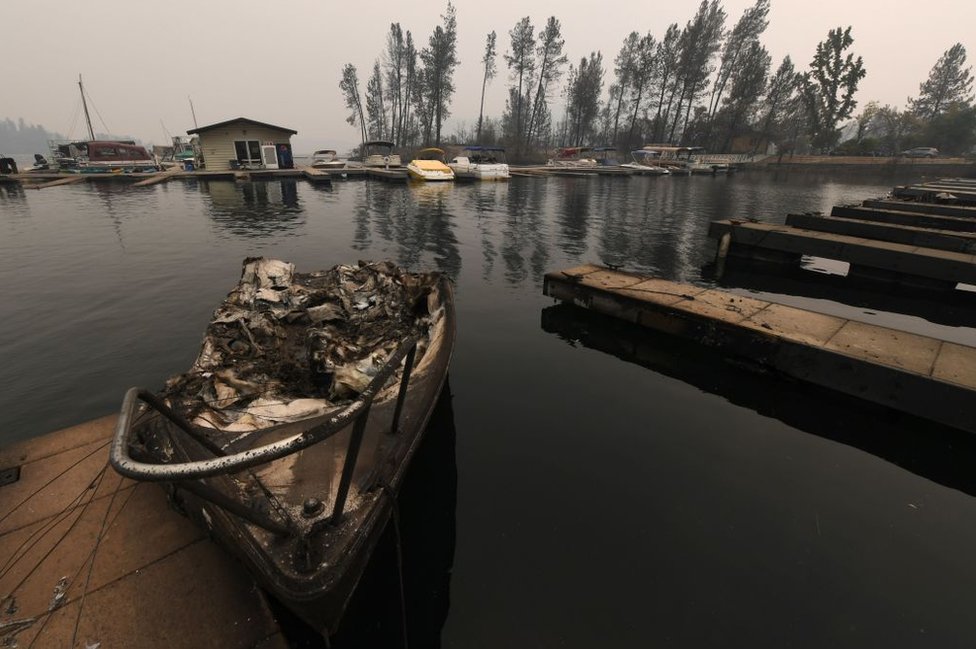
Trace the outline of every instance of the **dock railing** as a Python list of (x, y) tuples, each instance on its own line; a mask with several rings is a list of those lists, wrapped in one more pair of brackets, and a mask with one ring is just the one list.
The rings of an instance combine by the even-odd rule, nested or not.
[[(299, 527), (291, 520), (281, 523), (205, 483), (200, 479), (234, 473), (283, 458), (328, 439), (352, 424), (352, 431), (343, 464), (338, 490), (328, 522), (334, 525), (341, 520), (373, 400), (403, 361), (404, 365), (390, 430), (391, 435), (397, 432), (415, 358), (419, 334), (413, 333), (398, 347), (356, 400), (337, 413), (331, 413), (312, 419), (315, 423), (302, 432), (260, 447), (229, 454), (207, 437), (205, 430), (188, 421), (153, 393), (143, 388), (131, 387), (125, 395), (110, 450), (110, 464), (123, 476), (141, 481), (170, 482), (252, 523), (280, 535), (295, 536)], [(182, 432), (214, 457), (203, 460), (169, 463), (142, 462), (132, 457), (130, 453), (139, 402), (165, 417), (173, 426), (167, 430)]]

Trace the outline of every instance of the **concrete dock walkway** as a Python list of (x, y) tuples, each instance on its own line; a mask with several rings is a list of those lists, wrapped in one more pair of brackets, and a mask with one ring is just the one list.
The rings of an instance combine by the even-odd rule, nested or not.
[(207, 647), (276, 649), (288, 647), (262, 593), (244, 569), (169, 505), (162, 486), (122, 479), (107, 464), (109, 443), (115, 423), (114, 415), (0, 449), (0, 472), (4, 477), (0, 491), (0, 646), (51, 648), (130, 647), (170, 649)]
[(544, 295), (657, 330), (691, 339), (768, 370), (970, 432), (976, 432), (976, 348), (717, 290), (588, 265), (545, 274)]

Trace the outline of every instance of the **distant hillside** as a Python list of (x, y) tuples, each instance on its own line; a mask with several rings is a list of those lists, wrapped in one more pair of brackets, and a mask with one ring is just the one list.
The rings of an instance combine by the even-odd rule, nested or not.
[[(55, 132), (49, 132), (43, 126), (28, 124), (20, 117), (17, 121), (7, 118), (0, 122), (0, 153), (7, 155), (21, 155), (39, 153), (47, 155), (49, 140), (62, 140), (67, 139), (62, 134)], [(131, 136), (96, 133), (96, 138), (104, 140), (120, 140), (140, 142)], [(84, 135), (77, 139), (87, 139)]]
[(16, 122), (9, 118), (0, 122), (0, 153), (7, 155), (41, 153), (46, 154), (48, 150), (48, 141), (54, 139), (63, 139), (62, 134), (49, 132), (43, 127), (39, 125), (28, 124), (20, 117)]

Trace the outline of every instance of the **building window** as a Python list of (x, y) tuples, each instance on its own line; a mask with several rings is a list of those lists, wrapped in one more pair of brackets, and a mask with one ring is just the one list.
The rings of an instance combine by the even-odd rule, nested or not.
[(248, 141), (237, 140), (235, 143), (235, 148), (238, 161), (243, 164), (254, 165), (260, 165), (262, 160), (261, 153), (260, 142), (256, 140), (246, 140)]

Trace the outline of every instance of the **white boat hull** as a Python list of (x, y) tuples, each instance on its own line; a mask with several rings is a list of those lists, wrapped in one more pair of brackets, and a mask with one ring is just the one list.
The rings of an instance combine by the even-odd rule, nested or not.
[(451, 181), (455, 179), (454, 172), (448, 168), (448, 171), (434, 170), (427, 170), (421, 169), (409, 163), (406, 168), (411, 178), (428, 182), (435, 181)]
[(501, 180), (506, 180), (510, 179), (510, 171), (508, 165), (503, 163), (485, 164), (474, 163), (464, 164), (456, 163), (447, 165), (454, 171), (457, 177), (488, 181)]
[(368, 155), (363, 163), (364, 167), (380, 168), (393, 167), (399, 167), (403, 165), (399, 154), (382, 155), (376, 154)]

